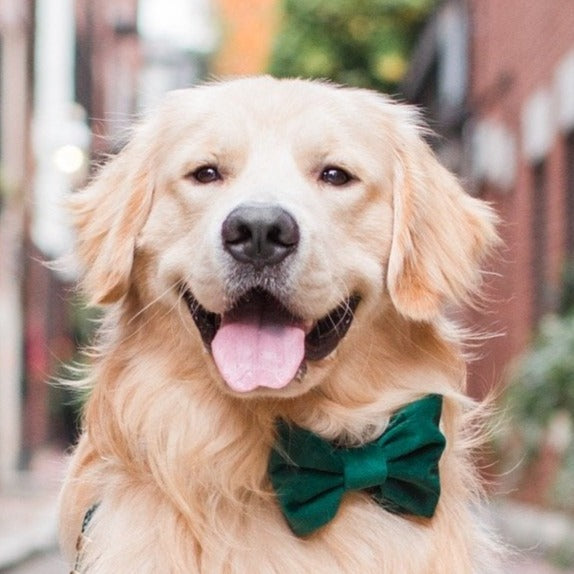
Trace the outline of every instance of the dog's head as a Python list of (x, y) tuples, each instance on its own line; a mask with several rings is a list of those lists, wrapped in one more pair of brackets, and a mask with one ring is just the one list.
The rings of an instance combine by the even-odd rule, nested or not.
[(418, 322), (433, 321), (447, 302), (463, 301), (479, 282), (479, 261), (496, 240), (493, 214), (485, 204), (465, 194), (449, 171), (441, 167), (421, 137), (415, 111), (370, 92), (296, 80), (257, 78), (240, 80), (171, 93), (157, 113), (139, 127), (125, 149), (101, 171), (93, 183), (73, 200), (78, 232), (78, 252), (85, 266), (84, 288), (95, 304), (121, 304), (136, 296), (140, 310), (158, 304), (175, 317), (180, 333), (165, 333), (166, 337), (188, 337), (190, 346), (209, 350), (204, 356), (214, 383), (234, 394), (291, 396), (303, 393), (320, 382), (340, 345), (347, 345), (359, 330), (368, 329), (373, 319), (389, 311)]

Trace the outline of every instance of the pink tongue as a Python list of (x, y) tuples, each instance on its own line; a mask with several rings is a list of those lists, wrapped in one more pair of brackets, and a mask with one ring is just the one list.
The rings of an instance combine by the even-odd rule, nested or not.
[(212, 351), (215, 362), (222, 376), (230, 388), (237, 392), (248, 392), (260, 387), (279, 389), (289, 384), (295, 376), (304, 358), (305, 346), (305, 332), (302, 326), (294, 323), (284, 310), (273, 309), (271, 301), (247, 305), (223, 317), (221, 325), (212, 343)]

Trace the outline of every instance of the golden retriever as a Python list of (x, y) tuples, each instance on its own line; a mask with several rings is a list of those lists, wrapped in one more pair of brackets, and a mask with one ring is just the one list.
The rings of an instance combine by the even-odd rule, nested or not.
[[(416, 111), (373, 92), (312, 82), (264, 77), (239, 79), (170, 93), (158, 110), (136, 128), (130, 142), (72, 201), (78, 239), (77, 254), (83, 265), (83, 287), (91, 303), (106, 308), (85, 385), (90, 389), (83, 420), (83, 430), (62, 495), (61, 542), (77, 573), (333, 573), (495, 573), (498, 544), (472, 510), (482, 493), (469, 448), (476, 442), (476, 407), (465, 395), (465, 366), (460, 333), (445, 317), (445, 306), (468, 301), (481, 282), (480, 261), (497, 244), (496, 217), (488, 205), (464, 193), (453, 175), (440, 165), (424, 140)], [(379, 438), (396, 411), (431, 393), (444, 397), (440, 427), (447, 443), (440, 459), (440, 499), (432, 518), (391, 512), (367, 491), (347, 492), (333, 520), (307, 536), (295, 536), (283, 516), (267, 473), (278, 418), (348, 448)]]

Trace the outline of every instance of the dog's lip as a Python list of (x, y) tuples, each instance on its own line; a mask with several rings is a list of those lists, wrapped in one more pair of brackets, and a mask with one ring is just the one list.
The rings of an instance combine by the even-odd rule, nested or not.
[(193, 295), (191, 290), (182, 285), (180, 289), (182, 296), (185, 301), (203, 341), (207, 348), (211, 349), (211, 344), (221, 324), (222, 315), (217, 314), (209, 311), (202, 306)]
[(355, 294), (347, 298), (325, 316), (314, 323), (305, 338), (305, 360), (316, 361), (324, 358), (333, 352), (348, 331), (353, 321), (356, 310), (360, 302), (360, 297)]
[[(305, 361), (318, 361), (326, 357), (334, 351), (340, 342), (347, 333), (353, 321), (355, 313), (361, 299), (359, 295), (353, 294), (346, 298), (323, 317), (315, 321), (298, 317), (291, 313), (293, 323), (300, 323), (305, 330)], [(183, 285), (180, 290), (205, 346), (210, 352), (212, 343), (222, 322), (222, 315), (206, 310), (197, 300), (189, 287)], [(254, 297), (263, 297), (271, 299), (283, 313), (290, 313), (282, 302), (276, 297), (264, 289), (253, 289), (240, 298), (226, 313), (231, 313), (239, 307), (248, 303)]]

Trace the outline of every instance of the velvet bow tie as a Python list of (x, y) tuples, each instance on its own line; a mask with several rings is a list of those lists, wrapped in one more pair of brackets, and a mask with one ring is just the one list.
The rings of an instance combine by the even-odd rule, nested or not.
[(442, 401), (441, 395), (429, 395), (406, 406), (393, 415), (385, 431), (377, 440), (355, 448), (341, 448), (304, 429), (279, 421), (277, 443), (272, 451), (269, 463), (269, 475), (285, 518), (293, 532), (298, 536), (308, 535), (333, 519), (337, 512), (345, 492), (367, 490), (378, 503), (390, 512), (427, 517), (433, 516), (440, 494), (438, 463), (445, 446), (445, 438), (439, 429)]

